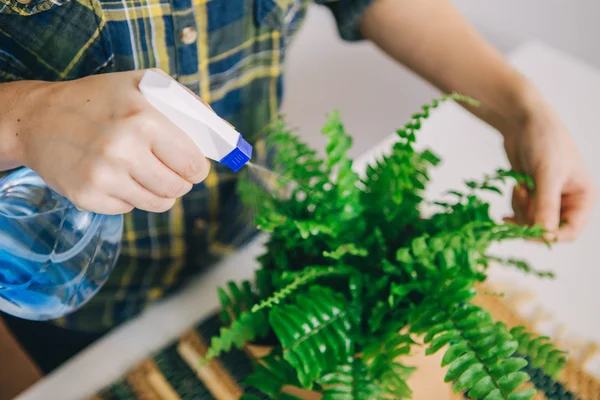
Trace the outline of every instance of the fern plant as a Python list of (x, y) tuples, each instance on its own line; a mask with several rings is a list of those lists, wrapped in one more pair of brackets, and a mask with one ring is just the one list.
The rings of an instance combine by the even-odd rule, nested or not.
[[(392, 151), (369, 166), (363, 178), (353, 171), (347, 152), (352, 143), (336, 111), (330, 114), (322, 132), (328, 139), (324, 158), (304, 144), (279, 120), (269, 138), (269, 145), (275, 147), (274, 164), (279, 177), (274, 187), (247, 179), (240, 184), (241, 197), (256, 209), (256, 224), (270, 235), (254, 283), (228, 284), (228, 290), (219, 290), (224, 328), (213, 340), (204, 362), (234, 347), (241, 347), (260, 338), (269, 338), (273, 350), (265, 359), (257, 360), (255, 372), (246, 382), (272, 399), (294, 399), (282, 389), (287, 385), (318, 391), (324, 400), (385, 399), (406, 399), (412, 396), (407, 380), (413, 370), (409, 357), (413, 346), (426, 345), (426, 355), (444, 351), (442, 365), (447, 367), (446, 380), (472, 399), (497, 400), (533, 399), (535, 391), (521, 387), (530, 378), (523, 370), (529, 362), (555, 376), (566, 362), (564, 353), (554, 348), (545, 337), (537, 338), (520, 328), (509, 329), (502, 323), (496, 322), (488, 312), (472, 303), (477, 283), (485, 280), (489, 262), (504, 260), (486, 253), (492, 244), (508, 240), (542, 238), (544, 232), (539, 226), (525, 227), (497, 222), (490, 217), (489, 205), (478, 196), (483, 191), (501, 193), (502, 186), (510, 181), (533, 188), (531, 178), (501, 169), (477, 182), (467, 182), (464, 189), (449, 192), (444, 201), (429, 202), (423, 198), (431, 169), (441, 161), (431, 150), (416, 151), (416, 134), (433, 109), (446, 100), (475, 103), (470, 99), (453, 93), (425, 106), (400, 130)], [(524, 262), (508, 258), (504, 263), (546, 278), (550, 274), (534, 271)], [(420, 212), (423, 204), (437, 205), (437, 211), (426, 217)]]

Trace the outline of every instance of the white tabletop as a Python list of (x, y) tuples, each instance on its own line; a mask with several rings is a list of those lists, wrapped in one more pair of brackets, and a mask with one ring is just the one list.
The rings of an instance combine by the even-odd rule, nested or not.
[[(186, 329), (207, 316), (219, 306), (215, 288), (233, 279), (237, 281), (250, 278), (256, 265), (255, 258), (262, 250), (260, 239), (222, 262), (175, 296), (152, 307), (142, 315), (117, 329), (22, 394), (18, 400), (79, 400), (112, 383), (136, 363), (174, 339)], [(568, 325), (567, 335), (600, 342), (600, 316), (597, 310), (600, 303), (600, 296), (597, 289), (600, 284), (600, 271), (597, 267), (594, 238), (600, 236), (600, 218), (597, 209), (587, 230), (576, 243), (558, 246), (552, 252), (537, 246), (514, 243), (498, 248), (496, 252), (527, 258), (536, 267), (556, 271), (558, 278), (553, 281), (543, 281), (506, 270), (493, 270), (492, 282), (507, 282), (534, 292), (536, 301), (552, 313), (556, 322)], [(600, 137), (597, 133), (597, 113), (600, 108), (600, 73), (574, 59), (537, 43), (530, 43), (520, 48), (510, 57), (515, 66), (532, 80), (555, 107), (571, 131), (594, 175), (596, 185), (600, 186), (600, 159), (596, 154), (600, 147)], [(488, 127), (454, 104), (446, 104), (433, 114), (419, 137), (419, 143), (433, 148), (444, 160), (442, 167), (435, 170), (429, 193), (434, 195), (452, 187), (459, 187), (464, 179), (477, 177), (508, 165), (502, 150), (501, 138)], [(366, 163), (382, 152), (389, 149), (394, 140), (393, 134), (356, 162), (356, 170), (363, 170)], [(490, 198), (495, 215), (505, 215), (510, 212), (507, 198)], [(589, 366), (590, 371), (600, 376), (600, 361), (597, 356)], [(542, 327), (551, 333), (552, 325)]]

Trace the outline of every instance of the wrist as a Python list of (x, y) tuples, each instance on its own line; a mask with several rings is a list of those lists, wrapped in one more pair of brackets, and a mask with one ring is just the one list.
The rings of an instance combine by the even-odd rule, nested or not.
[(499, 89), (498, 94), (497, 101), (491, 103), (489, 113), (490, 117), (488, 122), (495, 128), (505, 137), (515, 132), (521, 131), (531, 120), (543, 105), (544, 103), (543, 99), (537, 88), (526, 78), (517, 71), (511, 71), (510, 77), (503, 81)]
[(31, 127), (39, 124), (36, 117), (41, 111), (37, 103), (43, 96), (40, 89), (48, 84), (46, 82), (34, 81), (21, 81), (0, 84), (0, 103), (4, 105), (0, 115), (0, 170), (4, 170), (18, 167), (26, 164), (26, 144), (30, 137)]

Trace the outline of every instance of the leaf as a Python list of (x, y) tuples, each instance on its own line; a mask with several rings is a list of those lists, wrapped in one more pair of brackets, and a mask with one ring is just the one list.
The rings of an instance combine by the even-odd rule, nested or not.
[(342, 364), (333, 372), (325, 375), (319, 380), (319, 384), (324, 388), (322, 394), (322, 400), (345, 400), (368, 399), (379, 399), (382, 391), (374, 378), (370, 374), (368, 369), (361, 358), (350, 359), (348, 364)]
[(480, 399), (484, 398), (492, 392), (496, 388), (492, 379), (490, 376), (485, 376), (476, 383), (468, 393), (469, 398), (474, 399)]
[(460, 342), (449, 347), (449, 348), (444, 355), (442, 361), (441, 366), (444, 367), (454, 362), (458, 358), (464, 354), (470, 352), (470, 350), (467, 342), (462, 341)]
[(530, 388), (528, 389), (524, 389), (523, 391), (511, 393), (508, 397), (508, 400), (531, 400), (535, 397), (536, 393), (535, 389)]
[(399, 285), (394, 282), (392, 282), (390, 286), (390, 307), (394, 307), (401, 301), (407, 297), (417, 286), (410, 284)]
[[(419, 316), (413, 326), (417, 326), (417, 330), (428, 332), (427, 338), (432, 339), (425, 354), (432, 354), (445, 345), (450, 344), (442, 360), (442, 366), (448, 366), (444, 382), (454, 382), (454, 392), (465, 391), (474, 399), (503, 399), (516, 391), (529, 377), (522, 369), (527, 363), (523, 358), (509, 358), (518, 346), (518, 343), (508, 331), (505, 324), (494, 322), (488, 312), (477, 306), (469, 304), (455, 303), (455, 299), (462, 298), (460, 293), (470, 283), (457, 280), (444, 286), (436, 291), (436, 300), (426, 304), (426, 311), (416, 308), (414, 314)], [(439, 315), (434, 322), (430, 315)]]
[(329, 289), (319, 286), (312, 286), (306, 295), (297, 295), (296, 304), (284, 305), (270, 310), (269, 317), (269, 323), (282, 345), (284, 359), (290, 363), (296, 370), (301, 386), (307, 389), (311, 389), (314, 382), (324, 374), (333, 371), (340, 362), (347, 359), (352, 355), (354, 344), (350, 335), (352, 324), (350, 305), (339, 296), (333, 294)]
[(429, 150), (425, 150), (421, 155), (421, 158), (429, 163), (434, 166), (437, 166), (440, 162), (441, 161), (439, 157)]
[(533, 366), (541, 369), (546, 373), (554, 378), (556, 378), (564, 368), (566, 361), (565, 352), (557, 349), (549, 342), (549, 338), (542, 336), (537, 336), (527, 332), (524, 327), (515, 327), (511, 329), (510, 334), (516, 339), (519, 352), (533, 360)]
[(294, 221), (295, 225), (299, 231), (302, 238), (307, 239), (312, 236), (320, 235), (321, 234), (330, 235), (330, 236), (334, 234), (333, 230), (328, 226), (314, 221), (308, 220), (303, 221)]
[(256, 364), (252, 373), (244, 379), (243, 383), (248, 386), (252, 387), (267, 395), (272, 399), (293, 399), (294, 397), (289, 397), (281, 392), (284, 386), (297, 384), (296, 375), (294, 370), (291, 365), (281, 358), (277, 351), (274, 351), (262, 358)]
[(449, 382), (453, 381), (457, 379), (470, 367), (478, 362), (475, 354), (471, 352), (470, 353), (466, 353), (459, 357), (456, 361), (451, 364), (446, 373), (445, 382)]
[(428, 246), (427, 245), (426, 238), (424, 237), (419, 237), (415, 239), (414, 239), (411, 244), (411, 249), (413, 253), (416, 257), (419, 257), (427, 253)]
[(333, 111), (328, 115), (328, 119), (322, 130), (323, 135), (329, 136), (329, 141), (326, 146), (326, 152), (328, 157), (327, 161), (327, 165), (331, 167), (338, 163), (343, 159), (344, 159), (347, 151), (352, 146), (352, 141), (351, 137), (347, 135), (341, 122), (339, 111)]
[(253, 306), (252, 311), (254, 313), (266, 308), (270, 308), (277, 304), (279, 304), (285, 299), (302, 286), (323, 277), (337, 275), (351, 275), (356, 271), (346, 266), (339, 266), (337, 267), (306, 267), (306, 269), (299, 273), (293, 274), (293, 281), (272, 295), (268, 298)]
[(405, 263), (409, 263), (413, 262), (412, 255), (411, 257), (410, 250), (407, 248), (402, 248), (397, 251), (396, 255), (396, 259), (398, 262)]
[(441, 348), (450, 343), (454, 341), (462, 339), (460, 333), (456, 331), (449, 331), (437, 337), (431, 342), (430, 347), (426, 350), (426, 355), (436, 354)]
[(239, 349), (247, 343), (260, 336), (266, 335), (266, 319), (264, 313), (257, 313), (243, 312), (232, 323), (229, 327), (221, 327), (219, 336), (212, 337), (210, 345), (205, 356), (201, 361), (202, 366), (207, 364), (210, 360), (218, 356), (224, 352), (228, 352), (234, 347)]
[(490, 368), (490, 373), (493, 378), (498, 379), (511, 373), (516, 372), (522, 369), (527, 366), (528, 362), (524, 359), (515, 357), (502, 360), (495, 365)]
[(455, 384), (454, 392), (456, 392), (473, 387), (477, 383), (481, 380), (488, 376), (483, 365), (481, 364), (474, 364), (463, 373), (459, 378)]
[(504, 259), (499, 257), (487, 256), (488, 259), (496, 262), (506, 266), (512, 266), (527, 274), (531, 274), (536, 276), (540, 278), (549, 278), (553, 279), (555, 276), (553, 272), (549, 271), (540, 271), (533, 268), (524, 260), (522, 260), (511, 258)]
[(505, 394), (509, 394), (513, 392), (521, 386), (522, 384), (530, 379), (528, 375), (524, 372), (514, 372), (502, 377), (498, 380), (498, 384), (501, 390)]
[(491, 191), (501, 195), (503, 194), (502, 190), (495, 186), (485, 184), (481, 186), (481, 189)]
[(221, 288), (217, 288), (217, 291), (220, 302), (222, 306), (223, 307), (227, 307), (231, 305), (231, 301), (229, 296), (225, 290)]
[(504, 400), (504, 398), (502, 394), (499, 389), (495, 389), (487, 395), (484, 399), (485, 400)]
[(339, 260), (346, 255), (350, 255), (364, 257), (368, 256), (368, 251), (364, 248), (360, 248), (356, 247), (356, 245), (352, 243), (348, 243), (340, 246), (332, 252), (324, 251), (322, 256), (336, 260)]

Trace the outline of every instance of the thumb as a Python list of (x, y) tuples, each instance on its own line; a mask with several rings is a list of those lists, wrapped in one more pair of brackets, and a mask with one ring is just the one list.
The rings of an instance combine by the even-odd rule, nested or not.
[(560, 218), (561, 203), (562, 187), (561, 180), (554, 174), (549, 173), (549, 171), (543, 171), (536, 177), (534, 199), (534, 211), (533, 215), (535, 224), (542, 224), (545, 229), (551, 232), (558, 230)]

